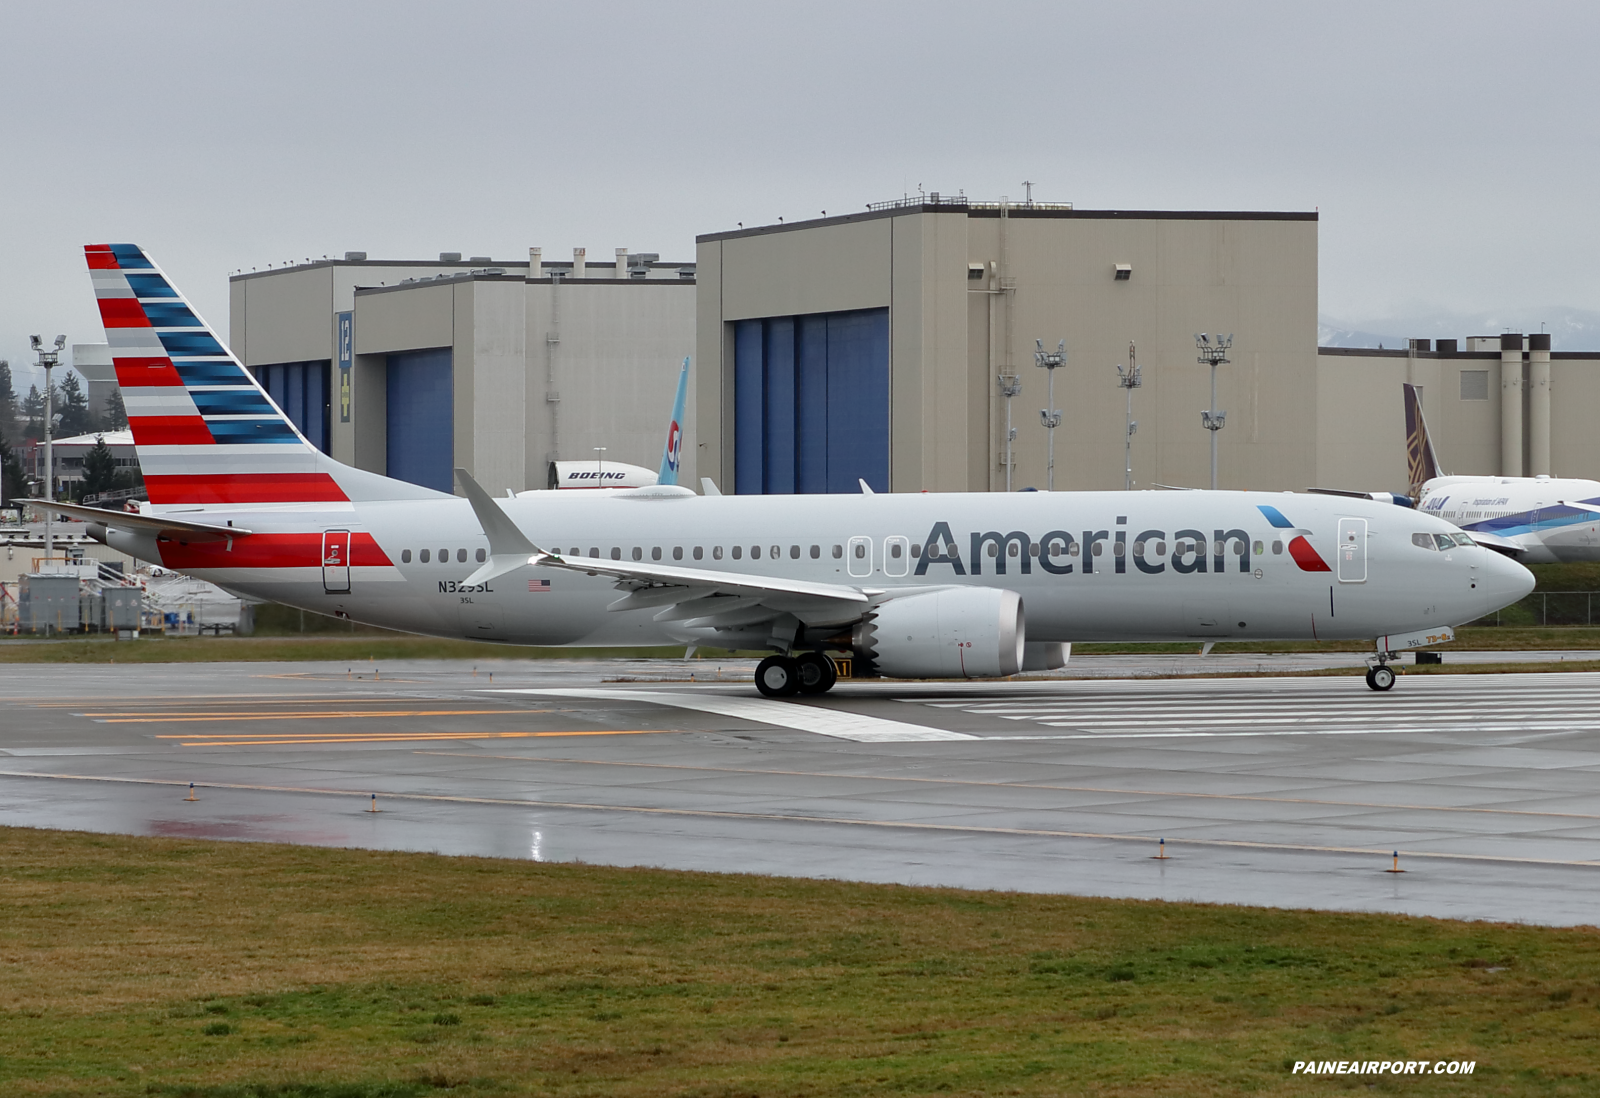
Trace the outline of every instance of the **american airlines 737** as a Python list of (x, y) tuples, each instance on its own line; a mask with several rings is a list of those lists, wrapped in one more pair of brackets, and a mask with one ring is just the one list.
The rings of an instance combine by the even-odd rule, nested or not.
[(593, 493), (536, 491), (495, 497), (458, 469), (459, 497), (343, 465), (311, 446), (139, 246), (88, 245), (86, 255), (150, 499), (137, 514), (50, 504), (89, 523), (88, 533), (131, 556), (205, 579), (246, 596), (407, 632), (539, 646), (686, 645), (769, 651), (754, 676), (760, 692), (775, 697), (826, 692), (847, 654), (857, 676), (993, 678), (1061, 664), (1063, 646), (1073, 641), (1350, 640), (1374, 641), (1366, 682), (1386, 691), (1398, 652), (1451, 640), (1453, 628), (1520, 598), (1534, 586), (1528, 570), (1431, 515), (1364, 500), (1302, 494), (1217, 491), (979, 493), (723, 496), (668, 484)]

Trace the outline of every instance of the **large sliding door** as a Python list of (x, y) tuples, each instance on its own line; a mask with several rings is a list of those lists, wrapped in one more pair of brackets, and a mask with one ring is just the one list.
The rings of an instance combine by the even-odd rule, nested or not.
[(450, 348), (388, 354), (386, 374), (387, 476), (446, 492), (453, 491), (453, 368)]
[(888, 309), (878, 309), (740, 321), (734, 328), (735, 491), (742, 494), (857, 492), (862, 479), (877, 491), (889, 490), (889, 366)]

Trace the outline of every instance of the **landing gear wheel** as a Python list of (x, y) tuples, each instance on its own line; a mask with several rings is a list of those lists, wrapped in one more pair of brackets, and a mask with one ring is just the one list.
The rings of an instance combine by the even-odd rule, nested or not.
[(802, 655), (795, 660), (798, 669), (799, 681), (799, 693), (807, 695), (817, 695), (825, 693), (836, 684), (838, 676), (832, 659), (821, 653), (811, 652)]
[(1366, 673), (1366, 680), (1369, 687), (1376, 691), (1387, 691), (1394, 686), (1396, 677), (1394, 671), (1385, 664), (1380, 664), (1368, 669)]
[(755, 683), (760, 693), (767, 697), (779, 698), (792, 696), (798, 692), (801, 686), (800, 672), (796, 661), (786, 656), (776, 655), (765, 658), (759, 663), (755, 673)]

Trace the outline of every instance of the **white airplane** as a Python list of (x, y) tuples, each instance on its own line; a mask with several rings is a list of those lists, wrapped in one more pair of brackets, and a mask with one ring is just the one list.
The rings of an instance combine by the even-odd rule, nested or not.
[(1410, 505), (1453, 524), (1471, 535), (1477, 543), (1513, 556), (1522, 563), (1546, 563), (1600, 560), (1600, 481), (1549, 477), (1451, 476), (1440, 473), (1440, 464), (1429, 435), (1416, 386), (1404, 384), (1409, 498), (1386, 493), (1324, 493), (1355, 496)]
[(1212, 492), (1104, 492), (723, 497), (669, 485), (603, 492), (537, 492), (496, 500), (458, 469), (464, 499), (342, 465), (309, 444), (138, 246), (89, 245), (87, 257), (151, 502), (136, 516), (56, 503), (54, 510), (91, 522), (90, 533), (121, 551), (251, 596), (403, 631), (544, 646), (704, 645), (773, 651), (756, 669), (757, 689), (776, 697), (829, 690), (846, 652), (859, 672), (900, 678), (997, 677), (1059, 664), (1066, 642), (1201, 639), (1375, 639), (1366, 680), (1376, 690), (1390, 689), (1397, 652), (1451, 640), (1453, 627), (1513, 602), (1533, 588), (1532, 574), (1511, 559), (1479, 547), (1440, 519), (1369, 501), (1284, 493)]

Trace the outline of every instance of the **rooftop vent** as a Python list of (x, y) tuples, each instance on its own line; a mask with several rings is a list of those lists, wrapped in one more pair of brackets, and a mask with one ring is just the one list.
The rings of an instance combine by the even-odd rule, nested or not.
[(457, 263), (461, 261), (462, 257), (462, 253), (458, 252), (441, 252), (439, 255), (439, 262), (444, 263)]
[(678, 267), (678, 277), (681, 279), (694, 279), (696, 275), (696, 267), (692, 264)]
[(1131, 280), (1132, 269), (1131, 264), (1120, 263), (1115, 265), (1114, 280), (1121, 281), (1127, 281)]
[(486, 256), (473, 256), (469, 258), (468, 262), (479, 265), (488, 265), (493, 263), (492, 257)]
[(364, 251), (346, 251), (343, 259), (347, 262), (362, 262), (366, 261), (368, 257), (368, 253)]

